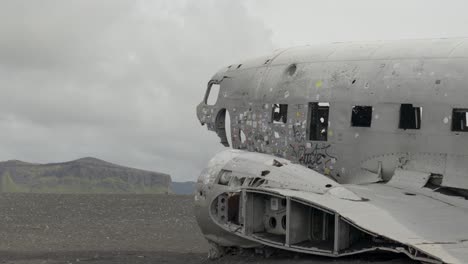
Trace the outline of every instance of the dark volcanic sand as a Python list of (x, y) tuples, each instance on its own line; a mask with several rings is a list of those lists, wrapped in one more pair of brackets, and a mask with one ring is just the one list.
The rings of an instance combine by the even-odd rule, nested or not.
[(358, 258), (334, 259), (305, 256), (300, 256), (295, 258), (291, 255), (266, 258), (250, 254), (246, 256), (230, 256), (214, 261), (206, 260), (208, 245), (202, 236), (193, 215), (193, 198), (189, 196), (143, 195), (69, 195), (47, 194), (0, 194), (0, 263), (14, 264), (53, 263), (182, 263), (188, 264), (195, 263), (231, 264), (238, 263), (330, 263), (338, 264), (382, 263), (413, 263), (400, 256), (394, 256), (368, 255)]

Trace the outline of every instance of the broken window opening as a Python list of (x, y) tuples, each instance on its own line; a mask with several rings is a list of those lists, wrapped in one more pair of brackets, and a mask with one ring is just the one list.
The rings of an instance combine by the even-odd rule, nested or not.
[(243, 182), (244, 182), (245, 178), (233, 177), (231, 177), (230, 182), (229, 180), (228, 186), (233, 187), (238, 187), (242, 186)]
[(273, 104), (272, 107), (272, 121), (273, 123), (286, 124), (287, 122), (287, 115), (288, 105), (286, 104)]
[(261, 178), (256, 177), (254, 178), (253, 179), (249, 184), (250, 187), (258, 187), (264, 183), (265, 183), (265, 180)]
[(468, 132), (468, 109), (453, 109), (452, 116), (452, 131), (459, 132)]
[(220, 143), (224, 145), (225, 147), (229, 147), (232, 146), (231, 131), (231, 127), (230, 116), (229, 111), (228, 111), (224, 108), (219, 111), (215, 121), (216, 131), (217, 135), (220, 137), (221, 141)]
[(224, 170), (222, 170), (219, 177), (218, 182), (219, 185), (228, 185), (229, 182), (232, 176), (232, 171)]
[(352, 110), (351, 125), (351, 126), (356, 127), (371, 127), (372, 117), (372, 113), (373, 109), (372, 106), (353, 106)]
[(327, 141), (328, 132), (329, 112), (330, 104), (327, 102), (321, 102), (317, 103), (309, 103), (309, 132), (308, 130), (309, 136), (309, 140), (316, 141)]
[(205, 97), (205, 104), (210, 105), (215, 105), (218, 99), (219, 94), (220, 90), (220, 84), (215, 84), (217, 83), (210, 82), (208, 85), (208, 86)]
[(247, 177), (243, 177), (241, 178), (240, 179), (240, 185), (243, 186), (245, 182), (246, 178)]
[(399, 128), (404, 130), (409, 129), (420, 129), (421, 127), (422, 111), (422, 107), (415, 107), (414, 108), (412, 104), (401, 104), (400, 113), (400, 117)]

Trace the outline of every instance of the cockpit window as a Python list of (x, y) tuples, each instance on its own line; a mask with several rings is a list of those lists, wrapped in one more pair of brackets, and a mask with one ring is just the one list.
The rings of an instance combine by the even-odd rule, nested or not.
[(219, 84), (211, 83), (208, 86), (207, 91), (205, 97), (205, 104), (210, 105), (215, 105), (217, 101), (220, 89), (220, 85)]
[(225, 170), (221, 170), (218, 181), (219, 186), (220, 185), (228, 185), (229, 182), (232, 176), (232, 171)]
[(452, 131), (461, 132), (468, 132), (468, 109), (453, 109), (452, 118)]
[(318, 103), (309, 103), (309, 140), (316, 141), (327, 141), (328, 129), (329, 112), (329, 108), (330, 104), (327, 102), (322, 102)]
[(420, 129), (421, 127), (422, 111), (422, 107), (415, 107), (411, 104), (401, 104), (400, 113), (400, 117), (399, 128), (402, 129)]
[(352, 110), (351, 125), (351, 126), (356, 127), (371, 127), (372, 115), (372, 110), (373, 110), (372, 106), (353, 106)]
[(286, 104), (273, 104), (272, 107), (272, 122), (275, 123), (280, 123), (284, 124), (287, 123), (287, 117), (288, 105)]

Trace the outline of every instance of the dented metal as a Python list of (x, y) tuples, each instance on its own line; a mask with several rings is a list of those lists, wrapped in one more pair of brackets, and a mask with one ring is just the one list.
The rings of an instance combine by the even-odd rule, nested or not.
[[(430, 263), (468, 263), (468, 205), (465, 199), (468, 187), (468, 113), (468, 88), (468, 39), (450, 39), (349, 43), (339, 43), (282, 50), (272, 55), (229, 66), (221, 70), (210, 79), (203, 101), (197, 108), (197, 115), (201, 123), (217, 133), (223, 145), (238, 149), (221, 153), (213, 159), (199, 178), (196, 199), (196, 214), (202, 230), (208, 240), (220, 247), (254, 247), (265, 245), (294, 251), (335, 257), (375, 250), (384, 250), (403, 253), (414, 259)], [(207, 105), (212, 85), (219, 85), (219, 93), (213, 105)], [(312, 232), (313, 227), (323, 235)], [(230, 124), (225, 121), (229, 113)]]

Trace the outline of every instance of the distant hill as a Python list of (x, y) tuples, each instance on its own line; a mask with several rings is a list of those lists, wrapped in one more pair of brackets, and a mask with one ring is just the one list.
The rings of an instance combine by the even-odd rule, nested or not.
[(46, 193), (170, 193), (171, 177), (166, 174), (125, 167), (94, 158), (88, 158), (90, 157), (61, 163), (39, 164), (29, 163), (15, 160), (3, 162), (0, 162), (0, 192), (23, 192)]
[(172, 182), (170, 187), (172, 191), (174, 194), (183, 195), (190, 195), (195, 193), (195, 189), (196, 183), (191, 181), (187, 182)]

